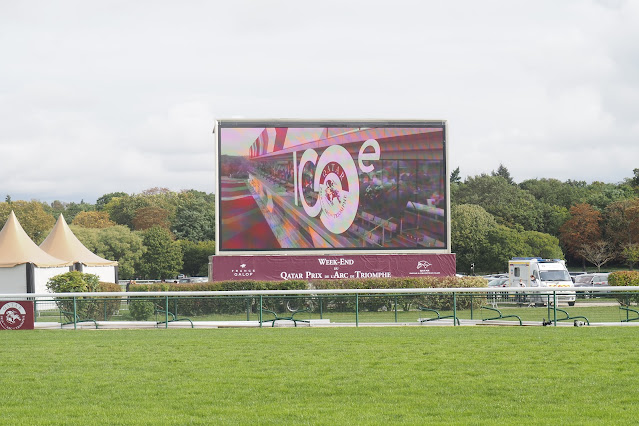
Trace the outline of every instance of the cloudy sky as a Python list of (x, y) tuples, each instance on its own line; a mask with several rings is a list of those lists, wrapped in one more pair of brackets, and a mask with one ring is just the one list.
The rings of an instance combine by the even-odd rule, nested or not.
[(535, 177), (612, 182), (620, 182), (639, 166), (639, 0), (556, 0), (336, 1), (269, 0), (259, 1), (22, 1), (0, 0), (0, 198), (93, 202), (104, 193), (119, 191), (134, 193), (153, 187), (214, 191), (213, 124), (214, 118), (447, 119), (450, 127), (450, 168), (460, 167), (463, 177), (491, 171), (504, 164), (517, 182)]

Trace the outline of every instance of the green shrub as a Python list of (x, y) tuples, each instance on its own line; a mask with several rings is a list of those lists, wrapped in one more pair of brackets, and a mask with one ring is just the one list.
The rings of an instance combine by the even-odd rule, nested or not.
[[(98, 276), (91, 274), (87, 274), (77, 271), (71, 271), (50, 278), (47, 284), (47, 288), (51, 291), (55, 293), (90, 292), (95, 292), (100, 290), (100, 284)], [(75, 311), (79, 319), (86, 319), (90, 318), (94, 319), (100, 315), (103, 305), (93, 298), (76, 297)], [(68, 321), (74, 321), (73, 315), (74, 307), (73, 299), (56, 299), (56, 303), (63, 314)]]
[[(102, 310), (101, 314), (106, 314), (106, 318), (103, 318), (106, 320), (110, 318), (115, 315), (118, 315), (120, 310), (122, 299), (119, 297), (108, 297), (100, 299), (102, 306)], [(97, 291), (102, 292), (121, 292), (122, 290), (118, 284), (106, 282), (99, 282), (98, 289)]]
[[(608, 277), (608, 282), (610, 286), (639, 286), (639, 271), (619, 271), (610, 273)], [(616, 299), (620, 302), (627, 305), (634, 301), (635, 303), (639, 303), (639, 293), (635, 292), (629, 292), (631, 293), (615, 294)]]
[(152, 301), (140, 299), (134, 299), (129, 302), (129, 313), (135, 320), (140, 321), (144, 321), (153, 315), (154, 311), (154, 304)]

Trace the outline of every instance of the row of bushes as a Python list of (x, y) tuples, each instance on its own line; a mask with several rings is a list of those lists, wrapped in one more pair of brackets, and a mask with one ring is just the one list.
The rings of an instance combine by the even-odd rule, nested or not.
[[(485, 287), (485, 280), (478, 277), (407, 277), (403, 278), (351, 279), (343, 280), (324, 280), (314, 281), (310, 284), (305, 281), (282, 281), (278, 282), (245, 280), (210, 283), (178, 284), (172, 283), (134, 284), (130, 286), (129, 291), (147, 292), (152, 291), (211, 291), (268, 290), (333, 289), (376, 289)], [(237, 314), (245, 312), (256, 313), (259, 309), (259, 298), (240, 296), (223, 296), (225, 297), (205, 298), (201, 297), (175, 298), (170, 301), (169, 311), (185, 316), (216, 314)], [(398, 308), (406, 311), (419, 306), (425, 306), (437, 309), (448, 310), (453, 309), (453, 294), (426, 294), (405, 296), (383, 295), (359, 296), (358, 301), (359, 310), (377, 311), (394, 309), (394, 304), (398, 303)], [(280, 313), (300, 308), (318, 309), (321, 302), (322, 309), (343, 312), (351, 312), (355, 310), (356, 299), (351, 296), (341, 295), (330, 295), (319, 298), (290, 296), (262, 298), (262, 308)], [(161, 298), (131, 299), (130, 312), (137, 319), (146, 319), (157, 309), (164, 309), (165, 301)], [(482, 306), (486, 298), (476, 297), (458, 297), (457, 304), (458, 309), (465, 309)]]
[[(140, 284), (131, 284), (129, 291), (145, 292), (160, 291), (230, 291), (253, 290), (301, 290), (309, 288), (306, 281), (285, 281), (279, 282), (243, 280), (239, 281), (232, 281), (184, 284), (168, 283)], [(169, 311), (184, 316), (215, 314), (236, 314), (244, 312), (255, 313), (259, 308), (259, 299), (254, 297), (236, 296), (224, 296), (220, 297), (187, 297), (175, 298), (170, 301)], [(137, 320), (147, 319), (157, 309), (165, 309), (165, 299), (156, 297), (147, 299), (132, 299), (129, 306), (131, 315)], [(263, 308), (279, 312), (285, 312), (287, 302), (286, 298), (264, 298), (263, 303)]]
[[(328, 280), (313, 281), (311, 285), (316, 289), (381, 289), (426, 288), (473, 288), (486, 287), (486, 281), (479, 277), (458, 277), (454, 276), (444, 277), (425, 276), (427, 277), (410, 277)], [(388, 310), (393, 309), (396, 302), (399, 308), (405, 311), (421, 306), (444, 310), (452, 310), (454, 305), (454, 296), (450, 294), (422, 294), (418, 295), (402, 296), (397, 297), (393, 295), (367, 296), (359, 298), (359, 309), (371, 311)], [(324, 300), (329, 303), (329, 308), (340, 311), (350, 311), (354, 309), (355, 302), (352, 297), (346, 298), (329, 298)], [(477, 308), (485, 303), (485, 297), (457, 297), (457, 309), (464, 309)]]

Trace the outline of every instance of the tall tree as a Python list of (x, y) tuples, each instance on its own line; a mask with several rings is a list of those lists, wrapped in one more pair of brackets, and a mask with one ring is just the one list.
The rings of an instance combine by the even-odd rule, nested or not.
[(459, 271), (468, 273), (471, 272), (471, 264), (476, 264), (477, 270), (485, 271), (484, 267), (481, 263), (485, 258), (485, 253), (487, 242), (487, 235), (490, 230), (496, 228), (497, 224), (493, 216), (480, 206), (468, 204), (452, 206), (451, 217), (451, 235), (452, 251), (456, 253), (457, 269)]
[(182, 196), (176, 212), (174, 221), (172, 225), (172, 230), (178, 238), (193, 241), (215, 240), (215, 209), (213, 204), (200, 197), (194, 196)]
[(494, 216), (498, 223), (514, 228), (518, 225), (527, 230), (540, 230), (544, 229), (541, 205), (531, 194), (515, 185), (509, 184), (507, 180), (501, 176), (490, 176), (484, 175), (470, 177), (456, 190), (454, 199), (457, 204), (478, 204)]
[(97, 229), (105, 228), (116, 225), (115, 222), (111, 221), (107, 212), (101, 211), (87, 211), (78, 213), (74, 219), (71, 224), (81, 226), (87, 228), (99, 228)]
[(497, 171), (492, 171), (491, 174), (493, 176), (500, 176), (504, 178), (509, 184), (514, 185), (515, 183), (510, 174), (509, 170), (504, 165), (500, 163), (499, 167), (498, 167)]
[(596, 181), (587, 186), (587, 194), (585, 202), (602, 211), (610, 204), (620, 201), (628, 200), (634, 198), (635, 194), (631, 187), (627, 185), (619, 185), (611, 183), (605, 183)]
[(147, 250), (142, 255), (138, 270), (144, 278), (151, 279), (163, 279), (176, 277), (182, 268), (183, 264), (181, 248), (173, 239), (169, 230), (159, 226), (155, 226), (143, 232), (143, 243)]
[(508, 261), (515, 256), (529, 256), (532, 254), (529, 246), (524, 242), (522, 233), (503, 225), (499, 225), (489, 230), (486, 237), (486, 244), (482, 251), (481, 270), (488, 272), (501, 272), (507, 269)]
[(570, 218), (564, 223), (560, 229), (560, 240), (566, 249), (574, 258), (582, 260), (582, 265), (585, 271), (585, 258), (581, 252), (584, 245), (601, 239), (602, 233), (601, 225), (602, 217), (601, 213), (588, 204), (582, 203), (571, 207), (570, 212)]
[(639, 260), (639, 243), (635, 243), (629, 244), (623, 247), (621, 255), (626, 261), (630, 269), (633, 270), (634, 266)]
[(599, 273), (601, 268), (606, 263), (615, 258), (615, 253), (611, 246), (606, 242), (602, 240), (590, 242), (583, 245), (580, 252), (584, 259), (596, 266)]
[(461, 177), (460, 168), (458, 167), (451, 172), (450, 181), (451, 184), (457, 184), (461, 183)]
[(126, 226), (133, 230), (134, 229), (133, 220), (135, 217), (137, 210), (143, 207), (148, 207), (149, 205), (148, 201), (142, 197), (125, 194), (120, 197), (113, 197), (104, 207), (104, 211), (108, 212), (110, 219), (118, 224)]
[(185, 240), (177, 240), (182, 249), (183, 257), (183, 264), (182, 273), (189, 276), (208, 276), (208, 270), (209, 256), (214, 255), (215, 251), (215, 241), (202, 241), (196, 242)]
[(105, 206), (114, 198), (127, 196), (127, 194), (123, 192), (112, 192), (114, 193), (109, 193), (102, 196), (97, 199), (95, 207), (96, 207), (96, 210), (100, 211), (104, 210)]
[(169, 213), (165, 208), (150, 206), (148, 207), (143, 207), (136, 210), (135, 216), (133, 219), (133, 225), (135, 230), (145, 230), (155, 226), (159, 226), (168, 229), (169, 227)]
[(145, 250), (140, 233), (131, 231), (128, 227), (121, 225), (117, 225), (101, 229), (95, 228), (87, 228), (71, 225), (71, 229), (76, 236), (89, 250), (106, 259), (118, 261), (119, 275), (121, 279), (134, 279), (140, 277), (140, 273), (136, 271), (136, 267), (140, 262), (141, 257)]
[(43, 204), (34, 200), (29, 202), (19, 200), (8, 203), (0, 203), (0, 221), (3, 225), (8, 218), (11, 211), (13, 210), (20, 224), (29, 237), (38, 245), (44, 240), (55, 223), (54, 217), (45, 211)]
[(559, 241), (557, 237), (544, 233), (533, 231), (524, 231), (522, 234), (523, 240), (530, 248), (529, 252), (531, 256), (549, 259), (564, 259), (564, 255), (559, 244)]
[(639, 198), (615, 202), (610, 204), (605, 210), (604, 230), (608, 241), (614, 246), (616, 250), (621, 251), (623, 247), (630, 244), (639, 243)]
[(519, 187), (527, 191), (531, 194), (539, 201), (555, 206), (560, 206), (569, 209), (572, 205), (583, 202), (587, 195), (587, 190), (586, 185), (577, 184), (574, 182), (568, 181), (564, 183), (556, 179), (529, 179), (520, 183)]

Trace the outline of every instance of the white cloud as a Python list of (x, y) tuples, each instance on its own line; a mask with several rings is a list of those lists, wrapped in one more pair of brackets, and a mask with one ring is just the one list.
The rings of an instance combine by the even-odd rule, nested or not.
[[(630, 1), (464, 1), (436, 2), (328, 1), (314, 4), (285, 0), (268, 2), (239, 1), (149, 2), (0, 2), (0, 52), (4, 60), (0, 73), (0, 155), (5, 164), (0, 170), (0, 192), (23, 198), (91, 200), (111, 191), (138, 192), (149, 187), (193, 188), (212, 192), (214, 175), (212, 119), (239, 116), (250, 118), (396, 118), (449, 119), (451, 135), (450, 166), (460, 166), (462, 175), (473, 175), (506, 165), (516, 180), (539, 177), (617, 182), (631, 175), (639, 156), (637, 107), (639, 100), (639, 3)], [(582, 167), (594, 158), (598, 167)], [(552, 154), (542, 159), (539, 152)]]

